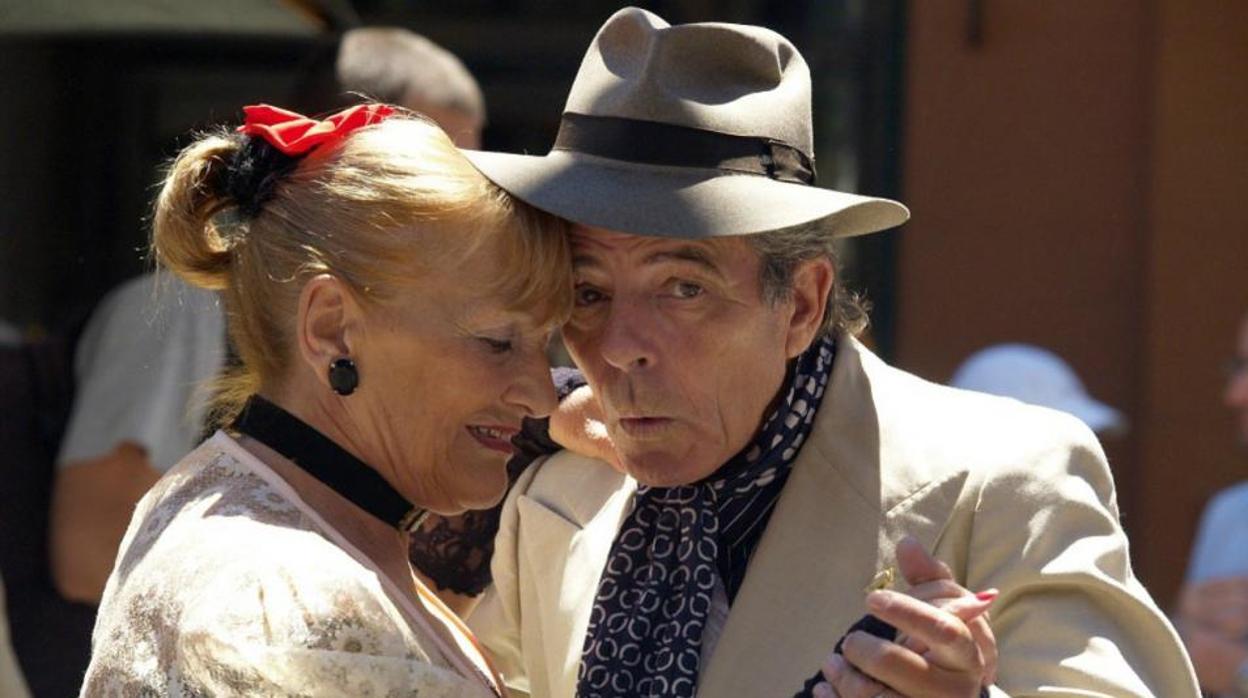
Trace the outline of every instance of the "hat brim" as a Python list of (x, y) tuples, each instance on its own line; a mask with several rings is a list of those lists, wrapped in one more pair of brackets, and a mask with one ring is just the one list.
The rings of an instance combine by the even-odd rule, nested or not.
[(774, 180), (760, 175), (730, 174), (714, 170), (645, 165), (563, 151), (553, 151), (544, 157), (481, 151), (462, 151), (472, 164), (485, 176), (513, 196), (537, 208), (579, 224), (636, 235), (693, 239), (759, 233), (821, 220), (834, 238), (860, 235), (898, 226), (909, 218), (909, 211), (899, 202)]

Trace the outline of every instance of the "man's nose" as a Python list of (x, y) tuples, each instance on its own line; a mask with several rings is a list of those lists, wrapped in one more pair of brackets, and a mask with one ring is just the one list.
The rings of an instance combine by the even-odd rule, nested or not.
[(621, 372), (653, 367), (657, 356), (656, 346), (654, 341), (656, 319), (649, 305), (642, 302), (625, 299), (616, 299), (613, 303), (602, 333), (600, 348), (603, 359)]

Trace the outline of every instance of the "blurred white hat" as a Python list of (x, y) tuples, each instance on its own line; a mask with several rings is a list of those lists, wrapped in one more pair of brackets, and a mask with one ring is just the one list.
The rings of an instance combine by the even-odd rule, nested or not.
[(1052, 352), (1036, 346), (1023, 344), (999, 344), (983, 349), (969, 357), (956, 371), (951, 381), (953, 387), (966, 389), (1014, 398), (1027, 403), (1064, 411), (1077, 417), (1098, 434), (1126, 430), (1126, 421), (1121, 412), (1091, 397), (1074, 371), (1066, 362)]

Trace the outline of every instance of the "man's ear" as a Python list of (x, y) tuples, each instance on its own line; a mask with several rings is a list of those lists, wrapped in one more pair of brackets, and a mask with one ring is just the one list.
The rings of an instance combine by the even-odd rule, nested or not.
[(353, 358), (354, 343), (358, 340), (362, 322), (362, 310), (344, 282), (330, 274), (320, 274), (307, 281), (300, 294), (296, 333), (296, 343), (300, 358), (324, 386), (329, 387), (328, 368), (336, 358)]
[(794, 271), (792, 286), (792, 313), (789, 319), (785, 349), (788, 358), (794, 358), (806, 350), (817, 335), (822, 325), (825, 311), (835, 279), (835, 270), (831, 260), (821, 257), (799, 263)]

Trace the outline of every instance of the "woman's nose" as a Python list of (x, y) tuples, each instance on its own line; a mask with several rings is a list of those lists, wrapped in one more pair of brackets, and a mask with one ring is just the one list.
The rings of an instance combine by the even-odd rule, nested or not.
[(550, 373), (550, 365), (544, 355), (538, 355), (534, 360), (527, 362), (505, 396), (507, 401), (519, 407), (525, 416), (537, 418), (548, 416), (559, 404)]

